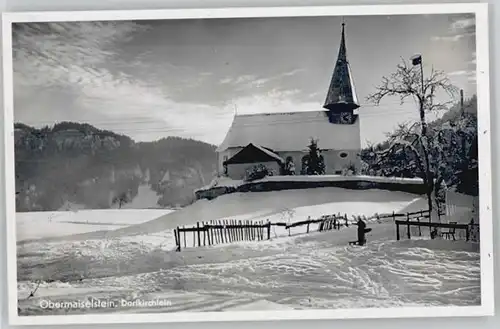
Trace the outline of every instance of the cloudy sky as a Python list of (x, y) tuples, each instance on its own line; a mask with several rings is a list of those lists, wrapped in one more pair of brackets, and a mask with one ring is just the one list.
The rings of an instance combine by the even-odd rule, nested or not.
[[(315, 17), (311, 18), (295, 18), (176, 20), (125, 22), (45, 23), (16, 24), (13, 28), (15, 121), (37, 126), (49, 125), (66, 120), (85, 122), (131, 136), (136, 140), (153, 140), (172, 135), (190, 137), (217, 144), (222, 141), (235, 113), (276, 112), (321, 110), (330, 80), (339, 46), (342, 17)], [(361, 137), (363, 142), (378, 142), (399, 122), (418, 118), (413, 101), (400, 106), (398, 99), (387, 99), (378, 107), (365, 100), (384, 75), (390, 74), (398, 63), (416, 53), (423, 54), (424, 70), (436, 69), (445, 71), (456, 86), (463, 89), (466, 97), (475, 94), (475, 25), (473, 15), (414, 15), (410, 16), (370, 16), (345, 18), (348, 57), (361, 104)]]

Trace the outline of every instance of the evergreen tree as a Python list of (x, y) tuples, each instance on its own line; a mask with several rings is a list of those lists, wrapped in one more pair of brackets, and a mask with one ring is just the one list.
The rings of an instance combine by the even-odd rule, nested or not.
[(308, 147), (309, 150), (307, 155), (302, 159), (302, 172), (307, 175), (325, 175), (325, 168), (324, 159), (321, 154), (321, 150), (319, 149), (317, 140), (312, 139)]

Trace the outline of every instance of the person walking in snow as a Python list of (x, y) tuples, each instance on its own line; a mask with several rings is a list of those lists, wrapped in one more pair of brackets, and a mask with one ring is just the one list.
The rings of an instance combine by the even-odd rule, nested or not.
[(366, 241), (366, 237), (365, 236), (367, 232), (366, 225), (366, 223), (360, 218), (362, 217), (358, 217), (358, 220), (356, 224), (354, 224), (358, 226), (357, 230), (358, 244), (360, 246), (361, 246), (365, 245)]

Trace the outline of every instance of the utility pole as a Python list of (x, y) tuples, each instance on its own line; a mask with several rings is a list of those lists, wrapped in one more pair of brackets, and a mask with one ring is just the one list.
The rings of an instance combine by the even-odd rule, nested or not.
[(434, 183), (434, 176), (431, 171), (430, 162), (430, 158), (428, 149), (428, 138), (427, 125), (425, 117), (425, 103), (426, 99), (425, 94), (426, 88), (425, 88), (423, 71), (422, 54), (418, 54), (411, 57), (411, 61), (413, 66), (420, 66), (421, 90), (421, 94), (419, 98), (419, 108), (421, 128), (422, 148), (425, 165), (425, 177), (424, 181), (427, 186), (427, 194), (429, 214), (429, 222), (432, 222), (432, 192), (435, 188)]

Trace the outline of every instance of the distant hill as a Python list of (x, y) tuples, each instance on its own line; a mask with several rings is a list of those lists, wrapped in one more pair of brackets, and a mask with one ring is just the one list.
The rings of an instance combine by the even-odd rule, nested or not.
[(69, 122), (62, 122), (53, 126), (38, 129), (21, 123), (15, 123), (15, 145), (16, 199), (17, 211), (34, 211), (57, 210), (72, 204), (82, 207), (95, 209), (116, 208), (128, 203), (137, 196), (140, 189), (147, 186), (158, 195), (157, 207), (182, 206), (191, 203), (194, 199), (193, 191), (210, 181), (216, 169), (216, 159), (215, 146), (197, 140), (170, 137), (153, 142), (136, 142), (127, 136), (96, 128), (88, 124)]

